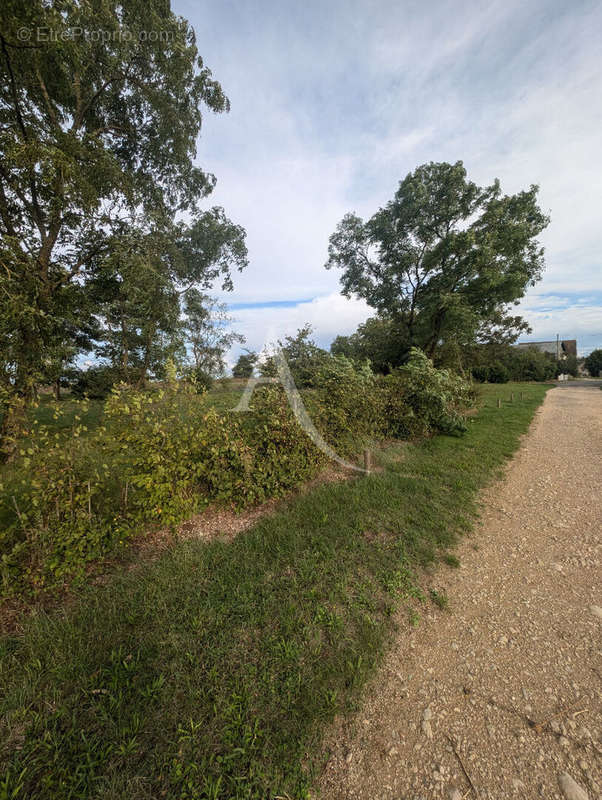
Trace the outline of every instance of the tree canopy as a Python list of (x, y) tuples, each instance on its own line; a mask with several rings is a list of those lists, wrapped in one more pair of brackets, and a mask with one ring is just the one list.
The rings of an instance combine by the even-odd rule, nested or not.
[(602, 349), (595, 349), (587, 356), (584, 362), (584, 366), (588, 371), (591, 377), (598, 377), (601, 372), (602, 374)]
[[(242, 269), (247, 263), (243, 229), (229, 221), (221, 208), (202, 210), (199, 205), (212, 191), (216, 178), (193, 163), (205, 109), (219, 114), (230, 109), (228, 100), (197, 51), (194, 32), (186, 20), (173, 14), (165, 0), (111, 0), (100, 2), (7, 0), (2, 6), (0, 44), (0, 260), (3, 276), (1, 328), (3, 380), (24, 394), (47, 375), (47, 362), (68, 359), (71, 345), (89, 336), (100, 326), (107, 352), (119, 345), (121, 352), (143, 350), (147, 359), (160, 334), (171, 335), (179, 311), (178, 294), (191, 285), (203, 290), (219, 279), (224, 289), (232, 289), (232, 269)], [(23, 43), (22, 30), (31, 31), (32, 37)], [(102, 30), (102, 37), (86, 35)], [(93, 296), (101, 306), (90, 305)]]
[(544, 265), (543, 250), (536, 238), (550, 221), (537, 205), (537, 185), (511, 196), (503, 195), (497, 180), (484, 189), (468, 179), (463, 163), (430, 163), (419, 167), (402, 180), (394, 198), (365, 222), (352, 212), (345, 216), (330, 239), (327, 268), (342, 268), (342, 294), (362, 297), (382, 315), (395, 322), (396, 332), (405, 351), (416, 345), (433, 357), (441, 347), (456, 341), (459, 345), (473, 341), (493, 327), (520, 329), (524, 324), (519, 318), (509, 316), (508, 307), (522, 297), (528, 287), (540, 279)]

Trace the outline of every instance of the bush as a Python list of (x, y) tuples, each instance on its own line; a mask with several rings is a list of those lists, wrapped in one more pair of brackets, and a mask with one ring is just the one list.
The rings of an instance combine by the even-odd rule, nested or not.
[(210, 390), (215, 382), (214, 377), (208, 372), (201, 367), (193, 369), (191, 374), (192, 376), (192, 381), (198, 393), (201, 394)]
[(476, 366), (472, 368), (472, 375), (475, 380), (481, 383), (486, 383), (489, 379), (490, 370), (488, 366)]
[(474, 391), (469, 383), (456, 374), (444, 369), (436, 369), (424, 353), (416, 348), (412, 348), (409, 360), (406, 364), (383, 379), (385, 395), (384, 414), (388, 435), (399, 438), (410, 436), (425, 435), (437, 432), (452, 433), (466, 430), (463, 411), (475, 402)]
[(591, 352), (584, 361), (584, 365), (591, 377), (596, 378), (599, 376), (602, 371), (602, 349), (596, 349)]
[[(7, 522), (0, 536), (3, 595), (56, 588), (69, 579), (86, 577), (86, 565), (126, 543), (135, 533), (151, 525), (172, 526), (213, 502), (244, 506), (278, 495), (316, 474), (327, 458), (300, 426), (280, 384), (263, 387), (255, 391), (248, 414), (219, 413), (186, 382), (171, 380), (142, 392), (122, 384), (114, 388), (105, 404), (105, 424), (88, 433), (81, 417), (88, 411), (86, 401), (80, 403), (68, 439), (56, 432), (56, 426), (35, 425), (27, 439), (21, 441), (12, 485), (0, 488), (0, 511)], [(367, 436), (404, 437), (464, 430), (462, 411), (475, 400), (469, 383), (446, 370), (437, 370), (421, 351), (414, 350), (406, 366), (378, 381), (367, 365), (356, 365), (346, 357), (325, 357), (312, 375), (313, 388), (303, 393), (313, 422), (337, 453), (349, 457)], [(60, 404), (54, 405), (55, 422), (63, 412)]]
[(509, 363), (509, 370), (512, 379), (518, 381), (536, 381), (540, 382), (550, 380), (556, 377), (560, 363), (548, 354), (540, 351), (535, 348), (529, 348), (525, 350), (519, 350), (515, 349)]
[(113, 367), (106, 365), (99, 365), (91, 367), (84, 371), (78, 371), (75, 376), (71, 385), (71, 391), (74, 396), (79, 398), (86, 397), (93, 399), (105, 399), (109, 394), (114, 385), (119, 381), (119, 376), (117, 372)]
[(492, 383), (507, 383), (510, 379), (510, 374), (507, 368), (499, 361), (494, 363), (489, 367), (488, 376), (488, 381)]
[(344, 454), (349, 455), (357, 446), (359, 440), (379, 433), (381, 426), (381, 410), (375, 402), (375, 391), (376, 379), (367, 361), (362, 364), (357, 365), (350, 359), (342, 355), (325, 355), (312, 373), (311, 380), (314, 389), (313, 393), (307, 393), (312, 417), (326, 440), (337, 447)]

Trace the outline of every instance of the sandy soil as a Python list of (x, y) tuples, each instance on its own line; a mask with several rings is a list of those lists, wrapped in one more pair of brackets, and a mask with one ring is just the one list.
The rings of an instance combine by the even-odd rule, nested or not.
[(457, 550), (461, 568), (439, 567), (430, 580), (450, 597), (448, 611), (428, 605), (417, 628), (409, 625), (407, 608), (399, 613), (397, 639), (378, 675), (367, 690), (361, 710), (352, 720), (338, 722), (325, 743), (331, 755), (314, 794), (324, 800), (360, 799), (396, 800), (540, 798), (566, 800), (598, 799), (602, 790), (602, 584), (599, 563), (600, 533), (602, 529), (602, 392), (596, 388), (551, 389), (503, 480), (484, 492), (482, 519), (476, 531)]

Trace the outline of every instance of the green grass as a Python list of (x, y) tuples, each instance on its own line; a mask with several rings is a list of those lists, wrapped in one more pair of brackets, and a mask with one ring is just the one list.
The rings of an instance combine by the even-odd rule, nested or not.
[[(320, 761), (320, 740), (325, 726), (337, 713), (354, 711), (363, 685), (381, 656), (393, 631), (392, 613), (396, 605), (410, 598), (425, 598), (415, 579), (419, 568), (444, 557), (460, 534), (469, 530), (477, 512), (477, 492), (512, 454), (548, 387), (532, 385), (484, 386), (484, 405), (463, 437), (440, 436), (418, 445), (391, 446), (376, 456), (385, 470), (347, 482), (323, 485), (288, 502), (286, 506), (231, 542), (181, 542), (157, 561), (114, 576), (107, 585), (87, 588), (63, 611), (40, 613), (25, 622), (23, 634), (0, 640), (0, 683), (4, 776), (0, 784), (0, 798), (232, 798), (305, 797)], [(525, 392), (524, 401), (506, 402), (511, 390)], [(506, 401), (497, 409), (497, 396)]]

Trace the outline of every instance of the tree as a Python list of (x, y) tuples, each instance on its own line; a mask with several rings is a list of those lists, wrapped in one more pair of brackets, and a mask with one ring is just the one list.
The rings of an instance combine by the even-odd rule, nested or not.
[(374, 316), (358, 326), (357, 331), (349, 336), (337, 336), (331, 345), (330, 350), (333, 355), (343, 355), (357, 362), (369, 361), (374, 372), (382, 374), (387, 374), (394, 368), (404, 363), (406, 354), (409, 350), (407, 341), (404, 337), (405, 330), (400, 330), (394, 319), (382, 316)]
[(246, 350), (246, 352), (241, 354), (238, 359), (232, 370), (233, 377), (238, 378), (248, 378), (252, 377), (256, 365), (259, 357), (257, 353), (252, 351)]
[(225, 371), (225, 362), (224, 358), (227, 351), (234, 343), (245, 343), (245, 337), (227, 328), (232, 320), (228, 314), (226, 305), (218, 302), (195, 289), (190, 289), (184, 296), (184, 311), (185, 317), (183, 327), (187, 342), (191, 348), (194, 368), (197, 373), (201, 373), (212, 378), (220, 377)]
[(584, 362), (584, 365), (591, 377), (597, 378), (602, 371), (602, 349), (595, 349), (587, 356)]
[(454, 342), (460, 347), (476, 338), (480, 331), (501, 318), (509, 319), (506, 309), (521, 298), (528, 287), (540, 279), (544, 264), (542, 248), (535, 239), (550, 221), (537, 206), (537, 186), (511, 196), (502, 195), (498, 180), (485, 189), (468, 180), (462, 162), (453, 164), (431, 163), (420, 166), (402, 181), (393, 199), (365, 222), (353, 213), (345, 216), (330, 239), (327, 268), (338, 267), (343, 270), (341, 281), (345, 296), (356, 295), (364, 299), (381, 314), (394, 319), (405, 350), (418, 345), (432, 358), (447, 343)]
[[(3, 298), (0, 329), (3, 374), (18, 393), (30, 395), (43, 375), (48, 352), (60, 351), (66, 344), (65, 311), (74, 292), (84, 291), (110, 254), (116, 236), (123, 236), (123, 228), (133, 224), (143, 236), (159, 237), (163, 245), (154, 262), (170, 257), (173, 279), (184, 286), (221, 277), (225, 288), (231, 288), (231, 266), (241, 268), (247, 263), (243, 231), (230, 223), (219, 208), (201, 213), (197, 203), (211, 193), (216, 178), (192, 164), (202, 120), (201, 107), (220, 113), (229, 110), (228, 100), (197, 52), (194, 33), (188, 22), (172, 13), (166, 0), (108, 0), (102, 3), (82, 3), (77, 0), (28, 1), (10, 0), (2, 5), (0, 24), (0, 261), (3, 277)], [(22, 43), (18, 35), (24, 29), (35, 33), (31, 42)], [(72, 316), (70, 323), (82, 328), (90, 321)], [(87, 36), (85, 32), (101, 30), (103, 37)]]
[(327, 355), (326, 351), (316, 345), (311, 337), (313, 330), (311, 324), (307, 323), (293, 336), (286, 336), (284, 341), (279, 340), (278, 345), (285, 357), (294, 380), (298, 387), (306, 387), (311, 385), (316, 371), (319, 365)]

